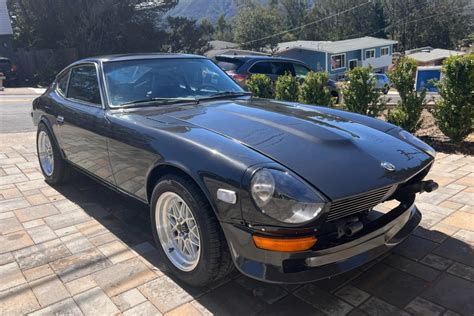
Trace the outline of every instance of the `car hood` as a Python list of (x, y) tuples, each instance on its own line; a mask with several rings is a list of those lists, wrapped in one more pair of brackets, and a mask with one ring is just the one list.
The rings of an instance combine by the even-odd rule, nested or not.
[[(164, 114), (220, 134), (237, 141), (255, 150), (277, 162), (299, 175), (331, 199), (338, 199), (407, 180), (431, 162), (433, 158), (407, 143), (381, 131), (333, 114), (325, 114), (316, 107), (268, 100), (250, 99), (249, 100), (219, 101), (188, 107), (183, 107), (178, 111), (172, 111)], [(395, 166), (395, 171), (388, 171), (381, 166), (381, 162), (389, 162)], [(163, 114), (149, 114), (148, 118), (158, 120)]]

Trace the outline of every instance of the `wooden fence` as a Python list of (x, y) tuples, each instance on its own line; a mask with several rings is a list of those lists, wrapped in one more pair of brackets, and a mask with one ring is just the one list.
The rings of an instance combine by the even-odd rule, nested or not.
[(32, 50), (18, 49), (15, 54), (15, 61), (18, 67), (20, 82), (27, 84), (37, 84), (37, 83), (45, 85), (49, 84), (57, 73), (60, 70), (74, 61), (78, 59), (78, 54), (76, 48), (67, 48), (65, 49), (52, 49)]

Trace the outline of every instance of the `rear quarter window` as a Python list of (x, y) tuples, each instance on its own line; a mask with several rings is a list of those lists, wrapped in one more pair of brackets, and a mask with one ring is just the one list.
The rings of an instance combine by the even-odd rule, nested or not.
[(60, 76), (62, 77), (58, 78), (57, 87), (58, 92), (59, 92), (64, 96), (66, 96), (67, 87), (69, 76), (70, 71), (68, 71), (62, 75)]
[(101, 100), (98, 82), (97, 78), (97, 74), (95, 66), (91, 65), (86, 65), (82, 66), (79, 66), (72, 69), (71, 72), (67, 94), (67, 97), (86, 102), (94, 104), (99, 105), (101, 104)]

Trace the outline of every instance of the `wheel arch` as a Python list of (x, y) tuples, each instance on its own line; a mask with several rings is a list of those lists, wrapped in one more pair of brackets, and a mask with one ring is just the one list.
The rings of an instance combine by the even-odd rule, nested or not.
[(63, 159), (65, 159), (65, 156), (63, 151), (60, 146), (56, 136), (53, 130), (52, 124), (51, 123), (45, 115), (42, 115), (39, 120), (38, 123), (38, 128), (40, 124), (43, 124), (48, 130), (55, 144), (59, 150), (60, 154)]
[(162, 164), (155, 165), (149, 172), (147, 176), (146, 183), (146, 188), (147, 200), (148, 204), (151, 204), (151, 199), (153, 190), (159, 179), (167, 175), (175, 175), (180, 176), (189, 180), (193, 182), (201, 192), (213, 210), (214, 214), (217, 216), (218, 212), (214, 203), (207, 188), (202, 181), (192, 176), (190, 171), (184, 168), (174, 164), (168, 163), (160, 163)]

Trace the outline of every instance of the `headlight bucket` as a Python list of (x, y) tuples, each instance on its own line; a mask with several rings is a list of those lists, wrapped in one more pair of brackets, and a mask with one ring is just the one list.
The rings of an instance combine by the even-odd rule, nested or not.
[(319, 217), (325, 206), (325, 201), (318, 193), (302, 181), (292, 175), (288, 172), (270, 168), (261, 168), (255, 172), (251, 180), (250, 189), (250, 195), (261, 212), (283, 223), (296, 224), (306, 223)]

